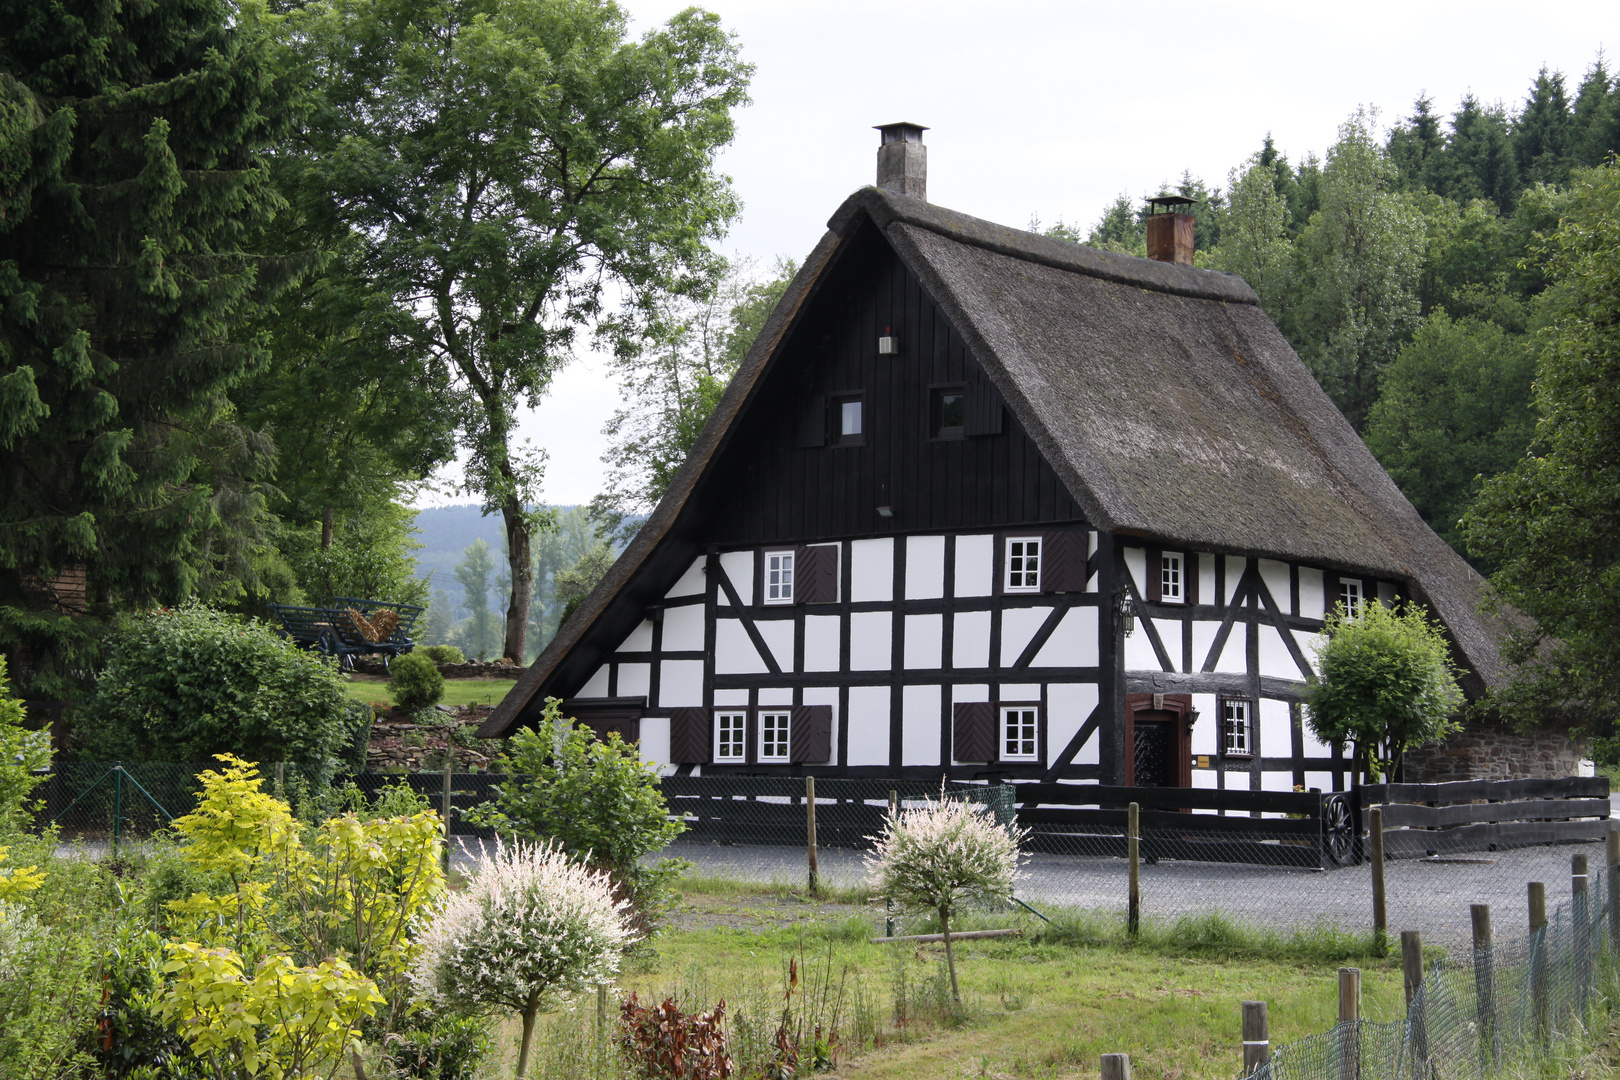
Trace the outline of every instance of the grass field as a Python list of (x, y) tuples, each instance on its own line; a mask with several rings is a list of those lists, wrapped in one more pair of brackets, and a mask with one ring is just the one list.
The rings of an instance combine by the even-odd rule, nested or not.
[[(446, 679), (442, 704), (454, 706), (497, 704), (513, 686), (514, 679)], [(352, 698), (370, 704), (375, 703), (392, 704), (386, 677), (354, 674), (348, 676), (347, 692)]]
[[(675, 995), (687, 1009), (708, 1009), (725, 997), (740, 1075), (755, 1075), (744, 1060), (766, 1053), (782, 1012), (789, 962), (798, 964), (795, 1022), (810, 1032), (819, 1025), (829, 1046), (821, 1075), (881, 1080), (972, 1077), (1045, 1078), (1095, 1076), (1102, 1053), (1127, 1052), (1142, 1080), (1228, 1080), (1240, 1072), (1240, 1001), (1268, 1000), (1274, 1045), (1328, 1029), (1336, 1021), (1336, 970), (1345, 965), (1363, 968), (1364, 1016), (1388, 1020), (1404, 1012), (1398, 958), (1371, 956), (1369, 938), (1326, 930), (1290, 937), (1240, 930), (1217, 916), (1147, 926), (1138, 942), (1129, 942), (1118, 920), (1061, 912), (1050, 926), (1029, 916), (981, 915), (961, 927), (1020, 926), (1026, 937), (956, 943), (963, 1006), (952, 1007), (944, 978), (942, 946), (869, 944), (883, 912), (847, 894), (834, 904), (786, 891), (689, 880), (673, 922), (622, 980), (645, 1001)], [(538, 1076), (615, 1076), (619, 1067), (596, 1036), (595, 1001), (547, 1017), (537, 1038)], [(516, 1028), (509, 1025), (501, 1033), (500, 1052), (516, 1047)], [(914, 921), (904, 932), (928, 932), (929, 927)], [(607, 1007), (610, 1026), (616, 1014), (617, 994)]]

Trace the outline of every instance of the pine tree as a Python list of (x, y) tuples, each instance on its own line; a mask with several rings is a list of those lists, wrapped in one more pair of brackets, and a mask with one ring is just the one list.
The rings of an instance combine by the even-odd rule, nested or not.
[(1387, 143), (1387, 151), (1399, 174), (1401, 189), (1413, 190), (1423, 187), (1429, 160), (1444, 149), (1444, 139), (1441, 128), (1442, 118), (1433, 109), (1433, 99), (1424, 93), (1414, 101), (1412, 114), (1397, 123), (1391, 131)]
[(1570, 136), (1570, 152), (1576, 164), (1584, 166), (1600, 166), (1610, 153), (1620, 153), (1620, 82), (1610, 77), (1601, 51), (1580, 85), (1573, 108)]
[(1570, 140), (1571, 112), (1563, 74), (1543, 67), (1538, 74), (1523, 109), (1513, 122), (1512, 143), (1520, 183), (1539, 183), (1567, 185), (1570, 172), (1569, 144)]
[(1429, 159), (1432, 167), (1426, 170), (1425, 183), (1431, 190), (1460, 202), (1481, 198), (1492, 199), (1503, 213), (1510, 213), (1515, 204), (1520, 185), (1516, 160), (1512, 152), (1508, 117), (1500, 106), (1484, 106), (1471, 93), (1463, 98), (1453, 117), (1444, 152)]
[(0, 1), (0, 286), (0, 553), (0, 645), (17, 660), (18, 679), (33, 693), (58, 694), (87, 629), (67, 616), (49, 586), (74, 567), (85, 567), (91, 603), (139, 604), (183, 599), (229, 542), (217, 532), (224, 515), (256, 507), (252, 490), (221, 499), (234, 452), (263, 456), (269, 448), (222, 427), (232, 419), (223, 393), (261, 358), (255, 345), (235, 335), (236, 327), (297, 271), (298, 259), (257, 259), (251, 244), (278, 204), (259, 152), (283, 131), (291, 91), (273, 85), (252, 11), (221, 0), (172, 0), (157, 4), (122, 4), (116, 0)]

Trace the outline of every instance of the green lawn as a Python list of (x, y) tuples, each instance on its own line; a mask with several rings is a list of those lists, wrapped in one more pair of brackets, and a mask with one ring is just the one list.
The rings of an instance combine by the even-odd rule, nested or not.
[[(513, 686), (514, 679), (446, 679), (442, 704), (454, 706), (497, 704)], [(348, 695), (367, 704), (376, 703), (393, 704), (389, 695), (387, 680), (381, 677), (351, 674), (346, 688)]]

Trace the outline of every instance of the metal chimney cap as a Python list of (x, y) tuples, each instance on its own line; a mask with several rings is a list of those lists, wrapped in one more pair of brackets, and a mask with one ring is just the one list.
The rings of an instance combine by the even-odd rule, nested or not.
[(1199, 201), (1180, 195), (1161, 195), (1146, 199), (1149, 205), (1148, 214), (1172, 213), (1190, 213), (1190, 206), (1198, 205)]
[(874, 125), (874, 129), (880, 131), (882, 145), (899, 142), (923, 142), (922, 132), (930, 129), (926, 126), (904, 121), (880, 125)]

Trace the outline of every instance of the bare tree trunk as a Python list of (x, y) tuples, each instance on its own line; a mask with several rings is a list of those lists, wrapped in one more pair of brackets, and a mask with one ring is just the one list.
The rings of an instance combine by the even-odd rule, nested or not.
[(940, 908), (941, 928), (946, 954), (953, 999), (959, 1005), (961, 1001), (954, 961), (949, 923), (949, 911), (945, 908)]
[(522, 1013), (522, 1032), (519, 1058), (516, 1070), (516, 1079), (521, 1080), (525, 1077), (529, 1061), (532, 1039), (538, 1007), (535, 1003)]
[(332, 506), (328, 505), (323, 508), (321, 539), (320, 547), (323, 551), (329, 549), (333, 543), (334, 521), (334, 511)]
[(504, 655), (520, 665), (525, 662), (526, 640), (533, 590), (531, 548), (532, 528), (516, 493), (506, 495), (501, 508), (507, 533), (511, 590), (506, 615)]

